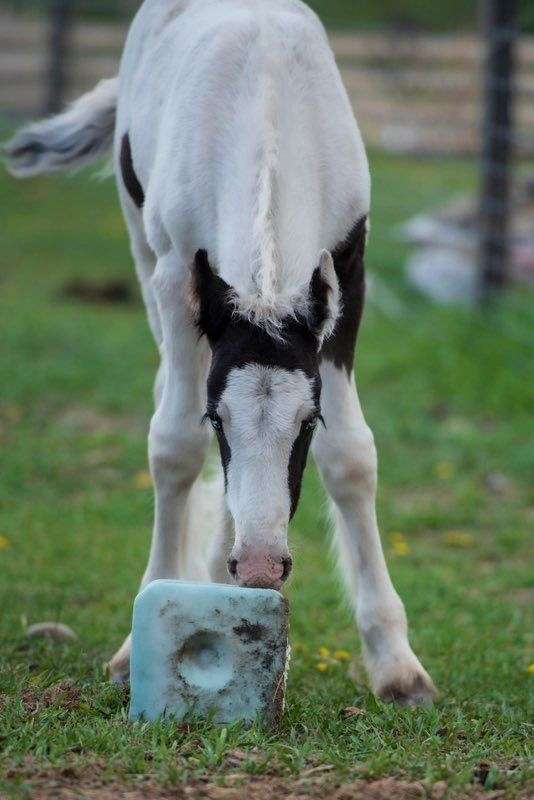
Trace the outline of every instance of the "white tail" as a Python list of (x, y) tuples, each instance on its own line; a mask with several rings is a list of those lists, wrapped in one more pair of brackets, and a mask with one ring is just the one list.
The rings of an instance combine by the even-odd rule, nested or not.
[(16, 177), (30, 177), (44, 173), (73, 169), (92, 163), (109, 152), (112, 148), (115, 126), (117, 99), (117, 78), (102, 81), (90, 92), (82, 96), (61, 114), (23, 127), (3, 148), (8, 170)]

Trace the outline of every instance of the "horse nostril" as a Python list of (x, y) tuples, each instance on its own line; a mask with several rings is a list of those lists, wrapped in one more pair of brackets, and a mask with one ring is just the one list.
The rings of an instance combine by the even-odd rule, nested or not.
[(283, 572), (281, 578), (282, 581), (285, 581), (289, 576), (291, 572), (293, 564), (292, 558), (289, 556), (283, 559), (282, 558)]
[(229, 559), (227, 562), (227, 566), (229, 574), (234, 578), (238, 577), (237, 576), (237, 572), (238, 562), (236, 559)]

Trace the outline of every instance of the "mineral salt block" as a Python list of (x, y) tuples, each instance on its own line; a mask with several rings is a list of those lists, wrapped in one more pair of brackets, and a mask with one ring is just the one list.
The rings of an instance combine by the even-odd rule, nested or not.
[(146, 586), (137, 597), (134, 604), (132, 634), (130, 719), (154, 720), (166, 716), (180, 721), (187, 715), (208, 716), (215, 722), (228, 723), (240, 720), (247, 722), (260, 718), (267, 724), (276, 724), (283, 710), (288, 649), (288, 603), (278, 591), (263, 589), (250, 589), (218, 584), (195, 584), (170, 580), (158, 580)]

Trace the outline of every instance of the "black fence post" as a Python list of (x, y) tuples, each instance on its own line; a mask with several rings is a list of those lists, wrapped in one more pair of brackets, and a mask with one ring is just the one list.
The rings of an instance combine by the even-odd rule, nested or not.
[(517, 33), (517, 0), (482, 0), (482, 31), (485, 49), (484, 78), (484, 110), (482, 136), (482, 171), (480, 213), (480, 294), (482, 303), (487, 301), (506, 285), (508, 273), (510, 219), (511, 161), (513, 150), (513, 115), (515, 52)]
[(48, 76), (45, 113), (56, 113), (64, 107), (68, 78), (68, 61), (72, 6), (71, 0), (50, 0), (49, 5), (50, 32), (49, 37), (49, 57)]

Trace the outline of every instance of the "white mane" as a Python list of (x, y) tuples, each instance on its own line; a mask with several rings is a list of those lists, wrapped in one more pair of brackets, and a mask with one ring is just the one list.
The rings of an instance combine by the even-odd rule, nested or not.
[(281, 254), (277, 240), (276, 223), (277, 200), (279, 177), (279, 139), (277, 82), (276, 77), (277, 64), (273, 56), (274, 48), (268, 33), (268, 26), (262, 21), (260, 36), (261, 47), (263, 52), (264, 72), (262, 76), (261, 99), (260, 103), (263, 108), (263, 141), (260, 146), (256, 214), (253, 226), (254, 255), (252, 261), (252, 280), (258, 299), (262, 305), (270, 307), (275, 305), (281, 278)]

